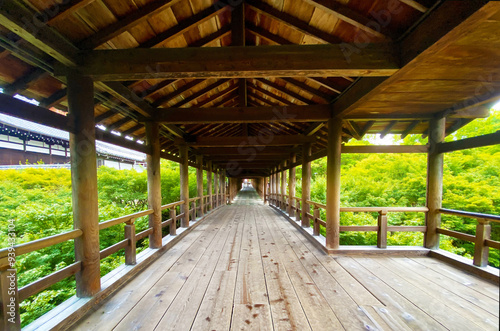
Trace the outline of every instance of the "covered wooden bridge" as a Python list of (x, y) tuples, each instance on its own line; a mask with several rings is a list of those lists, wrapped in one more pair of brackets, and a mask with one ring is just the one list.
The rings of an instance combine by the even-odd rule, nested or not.
[[(78, 294), (25, 328), (41, 330), (67, 328), (106, 330), (115, 329), (283, 329), (454, 330), (499, 329), (498, 273), (487, 266), (489, 248), (500, 249), (500, 243), (490, 239), (491, 223), (500, 221), (500, 217), (441, 208), (443, 153), (500, 143), (499, 133), (447, 143), (443, 138), (478, 117), (485, 117), (500, 95), (500, 4), (493, 1), (357, 0), (169, 0), (70, 0), (62, 1), (12, 0), (0, 2), (0, 112), (70, 132), (74, 225), (73, 231), (0, 251), (1, 324), (3, 330), (19, 330), (19, 302), (74, 274)], [(427, 204), (419, 208), (383, 207), (343, 208), (340, 204), (340, 166), (342, 153), (424, 153), (428, 154)], [(99, 223), (95, 139), (147, 153), (149, 210)], [(8, 259), (69, 240), (75, 240), (75, 263), (16, 291), (9, 291), (14, 272)], [(418, 134), (430, 137), (428, 146), (344, 146), (343, 142), (361, 138), (366, 134)], [(180, 201), (161, 205), (160, 158), (180, 163)], [(310, 201), (311, 161), (327, 156), (327, 204)], [(473, 263), (438, 249), (440, 234), (475, 242)], [(339, 239), (340, 231), (377, 231), (378, 247), (343, 247)], [(387, 247), (387, 231), (423, 231), (425, 239), (422, 247)], [(442, 213), (478, 219), (475, 236), (440, 228)], [(426, 213), (426, 225), (415, 227), (388, 227), (387, 213), (408, 211)], [(378, 212), (378, 226), (340, 226), (340, 212)], [(125, 239), (99, 251), (99, 230), (125, 223)], [(100, 259), (125, 249), (126, 263), (101, 279)], [(189, 196), (188, 167), (197, 168), (198, 196)], [(302, 165), (302, 197), (295, 197), (295, 166)], [(134, 220), (149, 214), (149, 228), (136, 234)], [(150, 248), (136, 255), (136, 241), (149, 236)], [(242, 179), (251, 179), (260, 198), (250, 187), (240, 192)], [(17, 94), (36, 101), (37, 105), (19, 100)], [(209, 194), (204, 194), (203, 177), (206, 172)], [(326, 218), (320, 218), (320, 209), (326, 209)]]

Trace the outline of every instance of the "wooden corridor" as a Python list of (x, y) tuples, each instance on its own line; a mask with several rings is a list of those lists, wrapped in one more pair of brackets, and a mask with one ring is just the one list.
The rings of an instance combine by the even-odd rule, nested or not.
[(114, 295), (86, 316), (72, 329), (83, 330), (334, 330), (499, 330), (499, 287), (432, 258), (380, 257), (332, 257), (317, 249), (287, 221), (268, 206), (264, 206), (252, 187), (241, 191), (233, 204), (207, 216), (206, 220)]

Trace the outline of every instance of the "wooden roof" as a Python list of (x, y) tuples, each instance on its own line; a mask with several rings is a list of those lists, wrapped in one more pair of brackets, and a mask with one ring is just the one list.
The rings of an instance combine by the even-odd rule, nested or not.
[[(193, 154), (202, 154), (223, 166), (230, 155), (222, 148), (231, 148), (229, 142), (262, 135), (286, 136), (275, 159), (268, 156), (261, 171), (259, 162), (247, 163), (248, 170), (264, 173), (286, 158), (282, 154), (292, 153), (305, 137), (313, 137), (313, 153), (325, 149), (327, 136), (326, 117), (335, 116), (344, 121), (344, 139), (360, 138), (367, 133), (426, 134), (429, 119), (434, 116), (447, 116), (447, 133), (451, 133), (475, 118), (487, 116), (487, 108), (496, 98), (499, 82), (500, 36), (500, 3), (483, 1), (379, 0), (249, 0), (243, 1), (215, 0), (74, 0), (61, 2), (54, 0), (25, 0), (0, 2), (0, 85), (9, 96), (18, 93), (40, 101), (43, 107), (67, 111), (65, 75), (69, 66), (95, 78), (95, 122), (122, 134), (123, 144), (143, 150), (144, 146), (131, 144), (130, 139), (141, 140), (145, 137), (144, 120), (162, 121), (162, 147), (166, 157), (174, 160), (178, 152), (176, 138), (188, 139)], [(217, 145), (202, 148), (203, 138), (218, 137)], [(272, 110), (289, 113), (289, 118), (276, 120)]]

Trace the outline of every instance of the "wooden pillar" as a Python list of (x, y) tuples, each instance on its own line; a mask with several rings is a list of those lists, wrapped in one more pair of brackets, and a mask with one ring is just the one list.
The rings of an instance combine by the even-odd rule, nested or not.
[(309, 219), (306, 214), (309, 212), (309, 206), (307, 202), (310, 198), (311, 169), (310, 155), (311, 153), (311, 144), (306, 142), (303, 146), (303, 150), (302, 152), (303, 156), (302, 163), (302, 197), (301, 202), (302, 208), (301, 223), (302, 227), (310, 227), (310, 223)]
[(342, 124), (342, 121), (338, 119), (329, 119), (328, 124), (328, 133), (327, 162), (327, 186), (326, 221), (326, 247), (329, 249), (339, 249), (340, 220), (340, 213), (341, 163)]
[(181, 213), (183, 213), (183, 217), (181, 219), (181, 227), (185, 227), (185, 228), (189, 227), (189, 185), (188, 162), (188, 149), (187, 145), (183, 144), (179, 146), (179, 155), (181, 160), (180, 165), (180, 200), (185, 202), (181, 206)]
[(264, 205), (266, 204), (267, 200), (268, 189), (267, 188), (267, 177), (264, 177), (262, 178), (263, 182), (263, 201)]
[(81, 262), (81, 269), (76, 275), (76, 293), (78, 297), (90, 297), (101, 290), (100, 277), (100, 259), (97, 178), (94, 107), (93, 83), (91, 79), (76, 73), (72, 73), (67, 76), (67, 90), (69, 109), (69, 113), (72, 117), (74, 128), (74, 133), (70, 133), (70, 146), (73, 216), (74, 229), (82, 229), (83, 235), (75, 239), (75, 260)]
[(154, 210), (153, 214), (149, 214), (149, 227), (153, 228), (153, 233), (149, 235), (149, 248), (159, 248), (162, 246), (161, 205), (161, 198), (160, 155), (159, 127), (158, 123), (150, 122), (146, 122), (146, 134), (147, 146), (149, 151), (147, 155), (147, 176), (148, 198), (148, 204), (149, 208)]
[(219, 176), (218, 171), (219, 170), (215, 169), (214, 174), (214, 187), (215, 203), (214, 208), (218, 207), (219, 203)]
[(207, 174), (207, 192), (209, 197), (208, 198), (208, 206), (210, 206), (210, 210), (214, 209), (213, 208), (213, 201), (212, 182), (212, 161), (208, 161), (207, 164), (208, 169)]
[(437, 152), (437, 144), (444, 141), (446, 120), (444, 117), (440, 119), (432, 119), (429, 123), (429, 148), (427, 168), (427, 206), (429, 210), (426, 216), (426, 222), (427, 230), (424, 239), (424, 247), (431, 249), (439, 249), (439, 234), (437, 233), (437, 229), (440, 225), (441, 221), (441, 215), (439, 211), (442, 205), (443, 170), (443, 154)]
[[(290, 167), (289, 170), (289, 200), (288, 213), (290, 217), (294, 217), (295, 215), (295, 198), (294, 200), (296, 188), (296, 171), (295, 167)], [(296, 161), (296, 154), (292, 153), (290, 157), (290, 165), (293, 165)]]
[(227, 191), (226, 174), (224, 169), (222, 172), (223, 190), (223, 204), (226, 205), (227, 205)]
[(285, 162), (283, 162), (281, 166), (281, 171), (282, 169), (281, 176), (281, 210), (284, 211), (288, 208), (287, 207), (286, 201), (287, 203), (286, 194), (286, 179)]
[(200, 208), (198, 216), (202, 217), (204, 214), (204, 208), (203, 197), (204, 193), (203, 186), (203, 158), (200, 154), (196, 156), (197, 168), (196, 174), (197, 176), (197, 187), (198, 197), (200, 198), (199, 202), (199, 206)]
[(280, 167), (276, 167), (276, 175), (275, 173), (276, 179), (275, 185), (276, 193), (276, 207), (280, 208), (281, 204), (280, 203), (281, 199), (280, 198), (281, 191), (280, 190), (280, 184), (281, 178), (279, 168)]

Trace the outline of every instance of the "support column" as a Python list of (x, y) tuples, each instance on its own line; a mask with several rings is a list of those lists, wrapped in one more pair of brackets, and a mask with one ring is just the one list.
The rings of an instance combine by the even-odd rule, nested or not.
[(83, 235), (75, 239), (74, 243), (75, 249), (75, 260), (81, 262), (81, 269), (76, 275), (76, 293), (78, 297), (91, 297), (101, 290), (100, 277), (100, 257), (99, 234), (97, 176), (95, 133), (93, 80), (76, 73), (72, 73), (67, 76), (67, 90), (69, 109), (69, 113), (72, 117), (74, 128), (74, 133), (70, 133), (70, 148), (72, 191), (73, 215), (74, 229), (82, 229)]
[(303, 156), (302, 163), (302, 194), (301, 205), (302, 209), (301, 222), (302, 227), (310, 227), (310, 223), (309, 219), (306, 214), (309, 212), (309, 206), (307, 202), (310, 198), (311, 167), (310, 157), (311, 151), (311, 144), (306, 142), (303, 146), (303, 150), (302, 152)]
[(196, 156), (197, 168), (198, 166), (196, 174), (197, 176), (197, 187), (198, 197), (200, 198), (199, 202), (199, 206), (200, 208), (198, 216), (202, 217), (204, 215), (205, 211), (204, 212), (203, 193), (203, 158), (200, 154)]
[(437, 152), (437, 144), (444, 142), (446, 121), (445, 117), (440, 119), (432, 119), (429, 123), (429, 148), (427, 168), (427, 206), (429, 210), (426, 217), (426, 223), (427, 229), (424, 240), (424, 247), (431, 249), (439, 249), (439, 234), (437, 233), (437, 229), (440, 225), (441, 221), (441, 214), (438, 212), (442, 205), (443, 170), (443, 164), (444, 154)]
[(181, 227), (188, 228), (189, 226), (189, 185), (188, 162), (188, 149), (187, 145), (183, 144), (184, 145), (179, 145), (179, 155), (181, 160), (180, 165), (180, 200), (185, 202), (181, 206), (181, 215), (183, 212), (183, 216), (181, 219)]
[(341, 154), (342, 132), (342, 121), (338, 119), (328, 119), (328, 136), (327, 159), (327, 187), (326, 220), (326, 247), (329, 249), (339, 249), (340, 220), (340, 193), (341, 183), (340, 179), (341, 173)]
[(216, 209), (219, 205), (219, 176), (217, 168), (214, 172), (214, 187), (215, 203), (215, 207)]
[[(289, 204), (288, 213), (290, 217), (294, 217), (295, 215), (295, 201), (294, 196), (295, 198), (296, 184), (296, 171), (295, 167), (290, 167), (289, 170), (289, 198), (290, 202)], [(290, 157), (290, 165), (293, 165), (296, 161), (296, 154), (292, 153)]]
[(264, 205), (265, 205), (267, 201), (267, 197), (266, 195), (268, 194), (267, 190), (268, 192), (267, 185), (267, 177), (263, 177), (263, 185), (264, 183), (263, 188), (263, 199)]
[(285, 166), (285, 162), (286, 161), (282, 162), (281, 167), (282, 172), (281, 173), (281, 195), (282, 193), (281, 202), (281, 210), (284, 211), (287, 209), (286, 198), (286, 175)]
[(208, 205), (210, 206), (210, 210), (214, 209), (213, 208), (213, 203), (212, 184), (212, 161), (208, 161), (207, 164), (208, 169), (207, 174), (207, 192), (209, 197), (208, 198)]
[(280, 184), (281, 178), (279, 170), (279, 167), (276, 167), (275, 171), (276, 171), (275, 177), (276, 179), (275, 183), (276, 195), (276, 207), (280, 208), (281, 206), (280, 200), (281, 202), (280, 193), (281, 195), (280, 188)]
[(159, 248), (162, 246), (161, 205), (161, 201), (160, 152), (159, 129), (158, 123), (150, 122), (146, 122), (146, 135), (147, 145), (149, 152), (147, 155), (147, 175), (148, 181), (147, 185), (148, 189), (148, 204), (149, 208), (154, 210), (153, 214), (149, 214), (149, 227), (153, 228), (153, 233), (149, 235), (149, 248)]

